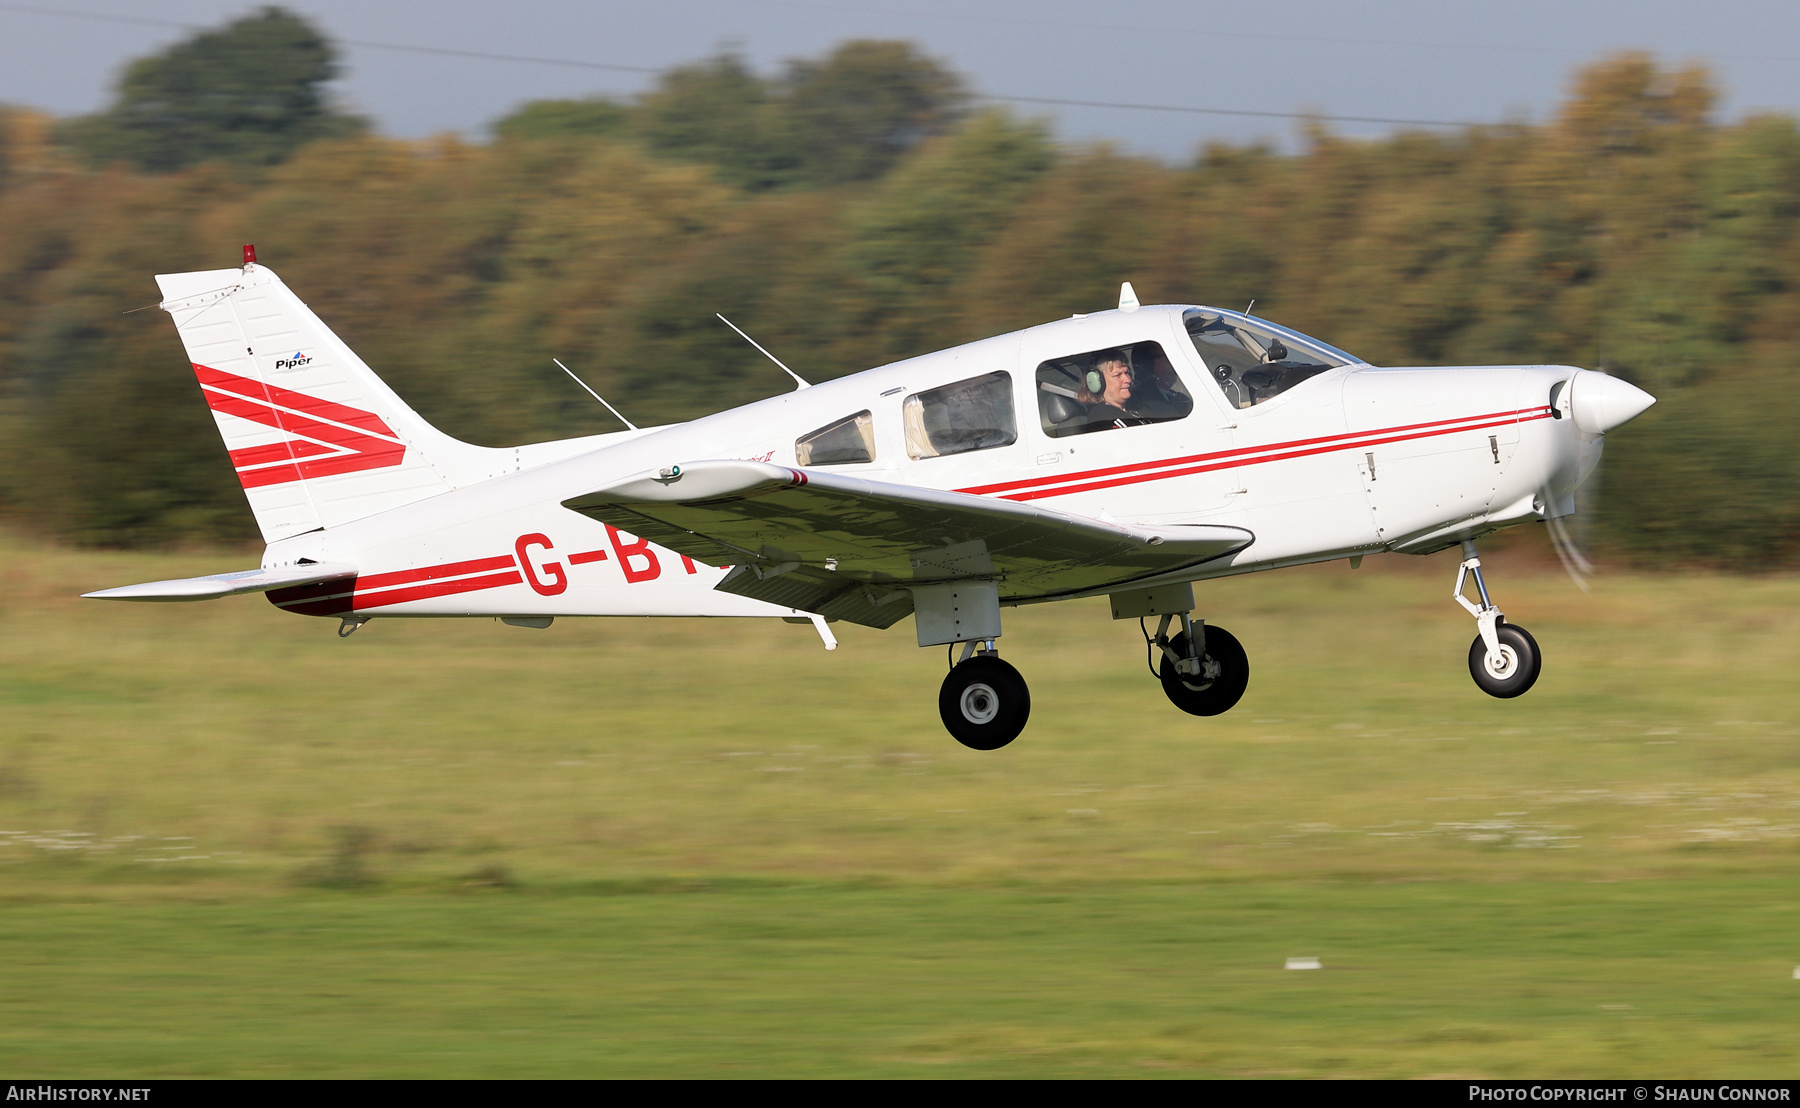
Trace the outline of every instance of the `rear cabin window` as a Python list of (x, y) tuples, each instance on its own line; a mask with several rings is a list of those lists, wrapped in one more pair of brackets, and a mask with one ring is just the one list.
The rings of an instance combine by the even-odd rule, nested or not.
[(1194, 401), (1158, 342), (1141, 342), (1044, 361), (1037, 367), (1035, 378), (1041, 425), (1047, 436), (1062, 437), (1177, 420), (1190, 414)]
[(864, 410), (829, 424), (799, 438), (795, 446), (797, 464), (803, 466), (839, 465), (873, 462), (875, 450), (873, 422), (870, 411)]
[(996, 372), (913, 394), (905, 400), (902, 410), (908, 453), (915, 459), (957, 454), (1012, 445), (1017, 440), (1017, 432), (1011, 378), (1007, 372)]

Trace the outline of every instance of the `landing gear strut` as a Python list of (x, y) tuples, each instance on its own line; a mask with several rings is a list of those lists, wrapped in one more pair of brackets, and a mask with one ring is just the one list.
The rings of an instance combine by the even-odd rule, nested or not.
[[(1219, 715), (1236, 705), (1248, 686), (1248, 658), (1237, 638), (1223, 628), (1206, 626), (1204, 620), (1193, 620), (1190, 612), (1163, 614), (1154, 638), (1145, 632), (1154, 659), (1160, 652), (1160, 664), (1153, 669), (1170, 701), (1184, 712), (1199, 716)], [(1184, 627), (1172, 639), (1167, 632), (1178, 618)]]
[[(1479, 632), (1469, 650), (1469, 666), (1472, 678), (1483, 691), (1496, 698), (1514, 698), (1531, 689), (1540, 674), (1542, 661), (1538, 645), (1524, 628), (1505, 622), (1504, 615), (1490, 600), (1481, 571), (1481, 563), (1473, 542), (1462, 542), (1464, 559), (1460, 565), (1452, 597), (1477, 620)], [(1464, 595), (1466, 580), (1473, 576), (1481, 604), (1475, 604)]]
[(939, 707), (943, 723), (955, 739), (973, 750), (993, 750), (1006, 746), (1022, 732), (1030, 715), (1030, 697), (1027, 685), (1016, 669), (999, 657), (991, 640), (966, 643), (962, 659), (950, 670), (940, 690)]

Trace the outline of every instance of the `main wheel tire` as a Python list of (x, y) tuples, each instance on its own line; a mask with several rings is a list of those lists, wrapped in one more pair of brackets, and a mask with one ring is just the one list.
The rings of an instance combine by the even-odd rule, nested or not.
[(941, 687), (939, 702), (941, 718), (950, 734), (965, 746), (979, 750), (994, 750), (1005, 746), (1021, 733), (1030, 717), (1030, 697), (1028, 687), (1016, 669), (1006, 662), (988, 653), (968, 658), (952, 669)]
[(1478, 634), (1469, 651), (1469, 668), (1474, 681), (1483, 691), (1496, 698), (1512, 698), (1522, 695), (1533, 686), (1541, 671), (1542, 659), (1538, 645), (1529, 633), (1516, 625), (1502, 622), (1496, 629), (1500, 647), (1500, 658), (1490, 663), (1486, 643)]
[[(1203, 673), (1191, 676), (1179, 674), (1166, 652), (1162, 658), (1159, 673), (1163, 689), (1172, 703), (1183, 711), (1198, 716), (1217, 716), (1236, 705), (1246, 690), (1248, 681), (1248, 663), (1245, 651), (1235, 636), (1221, 628), (1209, 625), (1204, 630), (1205, 653), (1201, 660)], [(1186, 657), (1188, 636), (1183, 631), (1170, 641), (1169, 648), (1179, 657)]]

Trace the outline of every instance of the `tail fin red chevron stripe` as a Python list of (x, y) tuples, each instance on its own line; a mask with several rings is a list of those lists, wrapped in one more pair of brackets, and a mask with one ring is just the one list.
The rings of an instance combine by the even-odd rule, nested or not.
[(249, 489), (312, 478), (401, 465), (408, 447), (377, 414), (193, 363), (193, 367), (212, 410), (272, 427), (295, 437), (284, 442), (234, 450), (230, 455), (244, 488)]

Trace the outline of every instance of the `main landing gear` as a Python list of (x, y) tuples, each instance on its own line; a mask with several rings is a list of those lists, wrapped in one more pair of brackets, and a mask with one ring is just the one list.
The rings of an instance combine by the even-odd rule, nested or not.
[[(1542, 661), (1537, 643), (1524, 628), (1505, 622), (1504, 615), (1490, 600), (1481, 571), (1481, 563), (1473, 542), (1462, 542), (1464, 559), (1460, 565), (1453, 594), (1454, 599), (1476, 619), (1479, 632), (1469, 650), (1469, 669), (1476, 685), (1491, 696), (1504, 699), (1520, 696), (1532, 687), (1540, 674)], [(1466, 580), (1473, 576), (1481, 604), (1475, 604), (1464, 595)]]
[(1013, 666), (999, 658), (993, 640), (966, 643), (962, 658), (950, 671), (942, 685), (939, 700), (940, 716), (952, 736), (965, 746), (978, 750), (993, 750), (1006, 746), (1022, 732), (1030, 715), (1030, 694), (1024, 679)]
[[(1237, 704), (1247, 688), (1249, 669), (1245, 649), (1229, 631), (1209, 626), (1185, 613), (1163, 615), (1155, 635), (1144, 629), (1151, 660), (1151, 673), (1159, 678), (1165, 694), (1178, 709), (1196, 716), (1218, 716)], [(940, 688), (939, 715), (950, 734), (966, 747), (983, 751), (1003, 748), (1023, 732), (1032, 707), (1028, 687), (1016, 669), (999, 657), (992, 639), (964, 643), (961, 658), (953, 665)]]
[[(1155, 636), (1143, 629), (1152, 660), (1153, 674), (1158, 677), (1167, 696), (1178, 709), (1196, 716), (1217, 716), (1236, 705), (1248, 687), (1248, 658), (1237, 638), (1223, 628), (1206, 626), (1204, 620), (1193, 620), (1191, 612), (1162, 614)], [(1168, 633), (1177, 619), (1184, 628), (1171, 638)]]
[[(939, 710), (946, 729), (962, 744), (976, 750), (996, 750), (1012, 742), (1025, 728), (1031, 709), (1030, 692), (1017, 670), (999, 657), (994, 643), (1001, 629), (996, 587), (980, 580), (913, 587), (919, 646), (948, 645), (953, 662), (939, 693)], [(1193, 618), (1194, 601), (1191, 584), (1183, 583), (1110, 594), (1114, 619), (1138, 618), (1147, 644), (1150, 668), (1175, 706), (1197, 717), (1219, 715), (1236, 705), (1247, 688), (1249, 669), (1244, 649), (1231, 633)], [(1153, 636), (1144, 620), (1161, 617)]]

